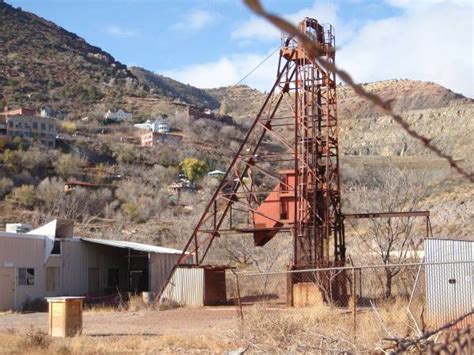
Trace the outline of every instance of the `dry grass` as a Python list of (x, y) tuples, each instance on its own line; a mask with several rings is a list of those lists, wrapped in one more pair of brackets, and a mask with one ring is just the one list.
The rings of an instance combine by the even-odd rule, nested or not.
[[(43, 353), (64, 354), (126, 352), (181, 353), (185, 352), (212, 353), (220, 353), (239, 348), (247, 348), (249, 353), (327, 353), (344, 351), (351, 352), (370, 352), (385, 345), (382, 338), (391, 337), (402, 337), (415, 334), (406, 311), (406, 301), (400, 299), (389, 301), (379, 302), (375, 308), (359, 306), (357, 314), (357, 331), (354, 335), (353, 315), (350, 310), (324, 304), (302, 308), (291, 308), (273, 304), (260, 304), (244, 308), (244, 319), (239, 328), (227, 325), (207, 332), (204, 328), (194, 333), (190, 331), (189, 324), (180, 320), (172, 325), (167, 324), (166, 328), (141, 320), (143, 327), (138, 330), (132, 322), (129, 327), (123, 317), (123, 312), (119, 312), (122, 325), (117, 328), (104, 330), (100, 335), (95, 329), (89, 334), (73, 338), (52, 338), (37, 328), (31, 328), (23, 331), (8, 329), (0, 333), (1, 352), (38, 354)], [(140, 299), (135, 299), (131, 305), (134, 310), (131, 314), (153, 315), (160, 318), (162, 313), (151, 309), (156, 306), (143, 305)], [(187, 317), (188, 322), (193, 322), (193, 317), (185, 310), (177, 310), (175, 317)], [(114, 309), (109, 307), (87, 312), (110, 312)], [(201, 312), (199, 317), (215, 316), (214, 312), (208, 311), (212, 313)], [(105, 314), (99, 317), (111, 317)], [(91, 317), (98, 317), (92, 313)]]
[(110, 313), (119, 312), (124, 311), (124, 310), (117, 306), (103, 305), (95, 305), (93, 306), (88, 308), (84, 308), (83, 313), (86, 314), (93, 314)]
[(400, 300), (379, 304), (375, 310), (371, 308), (359, 309), (357, 313), (357, 329), (354, 334), (354, 322), (353, 313), (347, 310), (329, 306), (325, 304), (304, 308), (283, 308), (259, 306), (253, 306), (244, 312), (244, 321), (239, 332), (233, 335), (234, 339), (239, 339), (241, 345), (256, 351), (285, 353), (346, 351), (350, 352), (371, 351), (383, 345), (383, 338), (393, 336), (406, 336), (414, 333), (406, 309), (406, 302)]
[(114, 305), (94, 305), (84, 309), (85, 313), (95, 314), (117, 312), (125, 311), (136, 312), (143, 311), (158, 310), (162, 311), (176, 308), (181, 307), (179, 304), (171, 300), (166, 299), (161, 302), (154, 300), (148, 304), (143, 301), (142, 297), (136, 295), (131, 297), (127, 302), (118, 306)]
[(136, 296), (131, 296), (128, 302), (128, 305), (127, 310), (133, 312), (145, 310), (152, 309), (153, 305), (151, 304), (149, 305), (144, 303), (142, 298), (140, 296), (134, 295)]
[(188, 336), (166, 335), (153, 336), (141, 335), (107, 336), (85, 336), (70, 338), (53, 338), (36, 328), (32, 328), (26, 333), (19, 333), (13, 332), (0, 333), (0, 343), (2, 344), (0, 352), (5, 353), (40, 354), (81, 354), (138, 352), (169, 353), (194, 352), (205, 353), (221, 353), (236, 347), (228, 342), (216, 340), (208, 336)]

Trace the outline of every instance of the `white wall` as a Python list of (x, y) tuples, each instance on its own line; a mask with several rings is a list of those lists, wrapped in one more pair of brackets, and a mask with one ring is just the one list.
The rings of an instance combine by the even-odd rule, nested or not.
[[(15, 284), (14, 300), (13, 309), (20, 309), (24, 302), (37, 298), (44, 297), (45, 285), (44, 251), (45, 244), (44, 239), (40, 236), (35, 236), (31, 235), (27, 237), (12, 233), (0, 233), (0, 266), (8, 268), (14, 268), (16, 277)], [(17, 268), (35, 268), (35, 281), (34, 285), (18, 285), (18, 275)]]

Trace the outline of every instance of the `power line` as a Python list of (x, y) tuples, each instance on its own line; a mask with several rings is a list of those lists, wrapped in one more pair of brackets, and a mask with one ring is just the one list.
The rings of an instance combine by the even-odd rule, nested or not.
[(265, 58), (255, 67), (234, 85), (231, 85), (231, 87), (239, 85), (242, 82), (247, 78), (269, 59), (276, 53), (280, 50), (280, 46), (279, 46)]

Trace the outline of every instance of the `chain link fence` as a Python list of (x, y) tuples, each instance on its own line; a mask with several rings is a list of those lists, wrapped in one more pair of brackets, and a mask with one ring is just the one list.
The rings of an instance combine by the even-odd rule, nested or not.
[[(285, 351), (322, 351), (326, 352), (383, 350), (389, 346), (390, 340), (416, 337), (472, 311), (474, 299), (474, 261), (454, 263), (385, 265), (356, 267), (347, 267), (260, 273), (233, 273), (228, 279), (228, 295), (238, 307), (241, 324), (241, 340), (264, 352), (276, 347)], [(474, 322), (474, 318), (471, 314), (456, 325), (457, 329), (463, 329)]]

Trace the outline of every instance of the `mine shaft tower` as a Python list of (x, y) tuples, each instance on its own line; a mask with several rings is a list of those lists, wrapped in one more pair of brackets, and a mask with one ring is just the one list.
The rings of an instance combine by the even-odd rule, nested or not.
[[(341, 212), (341, 196), (339, 172), (338, 129), (335, 73), (326, 70), (307, 54), (297, 38), (283, 34), (276, 80), (213, 196), (210, 200), (185, 247), (178, 264), (202, 266), (215, 238), (223, 238), (227, 233), (252, 234), (256, 246), (263, 246), (279, 232), (291, 233), (293, 241), (292, 262), (291, 269), (296, 270), (320, 267), (339, 266), (345, 264), (345, 247), (343, 218)], [(324, 58), (332, 64), (335, 59), (335, 40), (333, 27), (320, 25), (316, 19), (306, 18), (299, 23), (299, 30), (317, 42), (324, 51)]]

